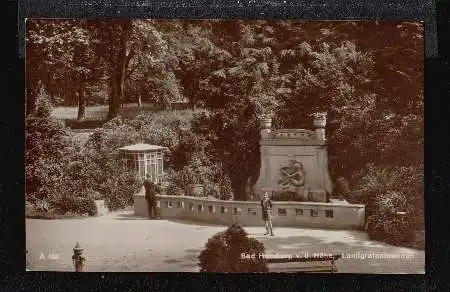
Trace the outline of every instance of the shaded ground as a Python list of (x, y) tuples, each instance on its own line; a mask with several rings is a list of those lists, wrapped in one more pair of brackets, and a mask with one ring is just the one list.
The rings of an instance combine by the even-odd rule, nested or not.
[[(210, 237), (227, 227), (172, 220), (149, 220), (133, 216), (131, 211), (106, 214), (100, 217), (83, 219), (50, 220), (26, 219), (26, 241), (28, 266), (29, 270), (74, 271), (72, 262), (73, 248), (78, 240), (85, 249), (86, 271), (127, 272), (131, 271), (150, 272), (198, 271), (197, 257)], [(316, 252), (330, 253), (338, 252), (343, 254), (343, 258), (336, 262), (338, 272), (349, 273), (424, 273), (424, 251), (392, 246), (387, 244), (369, 240), (363, 231), (348, 231), (288, 228), (275, 228), (275, 237), (264, 237), (264, 228), (248, 227), (245, 231), (265, 244), (267, 254), (312, 254)], [(410, 256), (410, 258), (396, 259), (361, 259), (361, 255), (369, 255), (373, 253), (378, 255), (387, 254)]]

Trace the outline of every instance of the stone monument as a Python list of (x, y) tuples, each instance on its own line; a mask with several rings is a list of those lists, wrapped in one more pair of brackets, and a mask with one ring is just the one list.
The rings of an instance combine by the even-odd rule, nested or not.
[(260, 143), (261, 161), (260, 176), (254, 188), (255, 192), (261, 196), (266, 191), (273, 193), (287, 192), (292, 193), (301, 200), (308, 201), (327, 202), (327, 193), (331, 193), (332, 186), (328, 168), (326, 137), (325, 138), (326, 113), (316, 113), (314, 116), (314, 131), (303, 129), (287, 129), (271, 130), (271, 124), (272, 120), (268, 117), (261, 118), (261, 138)]

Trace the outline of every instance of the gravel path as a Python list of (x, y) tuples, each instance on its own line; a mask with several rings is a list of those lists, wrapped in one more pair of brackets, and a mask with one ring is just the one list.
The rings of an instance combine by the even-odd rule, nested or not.
[[(73, 271), (72, 256), (74, 247), (77, 241), (83, 246), (86, 259), (85, 270), (96, 272), (198, 272), (197, 257), (210, 237), (220, 231), (225, 230), (226, 226), (206, 225), (191, 222), (160, 220), (150, 220), (136, 217), (129, 211), (110, 213), (100, 217), (81, 219), (51, 220), (26, 219), (26, 240), (28, 268), (33, 271)], [(275, 227), (275, 237), (264, 237), (264, 228), (252, 227), (245, 228), (249, 235), (264, 243), (268, 255), (283, 255), (323, 253), (342, 253), (343, 258), (337, 261), (336, 266), (340, 273), (424, 273), (425, 260), (424, 251), (392, 246), (387, 244), (369, 240), (365, 232), (359, 231), (279, 228)], [(394, 256), (403, 258), (385, 258)], [(371, 256), (379, 258), (366, 258)]]

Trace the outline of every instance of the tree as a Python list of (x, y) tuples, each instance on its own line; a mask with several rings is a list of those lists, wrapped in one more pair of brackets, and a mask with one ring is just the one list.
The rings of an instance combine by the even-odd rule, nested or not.
[(102, 60), (104, 64), (110, 91), (109, 96), (109, 107), (107, 119), (109, 120), (117, 116), (124, 90), (124, 84), (126, 76), (126, 71), (132, 57), (135, 53), (134, 47), (130, 45), (133, 29), (133, 24), (132, 20), (124, 20), (106, 21), (93, 21), (89, 23), (91, 31), (96, 41), (94, 49), (96, 53)]
[[(55, 21), (33, 20), (28, 20), (27, 25), (26, 54), (26, 85), (27, 91), (26, 105), (27, 103), (26, 112), (27, 116), (36, 112), (37, 97), (41, 88), (45, 89), (55, 103), (58, 96), (73, 96), (74, 90), (78, 84), (72, 82), (77, 78), (72, 78), (78, 76), (87, 70), (80, 60), (77, 65), (74, 62), (75, 52), (86, 46), (88, 39), (87, 33), (82, 26), (82, 21), (74, 20)], [(71, 86), (63, 86), (69, 81)], [(63, 92), (67, 89), (71, 92)]]
[(95, 91), (97, 84), (101, 83), (104, 72), (99, 60), (93, 53), (92, 38), (85, 20), (29, 20), (27, 24), (27, 48), (26, 65), (27, 87), (27, 115), (35, 113), (36, 98), (40, 89), (44, 88), (49, 94), (53, 102), (57, 104), (62, 100), (64, 104), (78, 104), (78, 109), (77, 119), (84, 119), (87, 100), (87, 95)]
[(173, 58), (169, 52), (166, 36), (170, 41), (170, 34), (161, 34), (156, 27), (164, 27), (160, 23), (152, 21), (130, 20), (101, 21), (93, 20), (34, 20), (28, 22), (27, 39), (27, 114), (35, 112), (36, 97), (41, 87), (45, 88), (55, 103), (59, 103), (58, 97), (62, 99), (65, 104), (77, 104), (79, 108), (78, 119), (84, 119), (87, 97), (97, 91), (103, 90), (102, 85), (107, 83), (109, 91), (109, 102), (108, 120), (117, 116), (120, 105), (124, 102), (126, 96), (132, 96), (135, 100), (150, 95), (156, 98), (155, 102), (167, 105), (174, 99), (180, 99), (180, 86), (172, 71)]
[(64, 126), (50, 118), (52, 107), (48, 97), (42, 97), (37, 107), (36, 115), (31, 115), (26, 118), (25, 125), (25, 190), (27, 197), (42, 197), (46, 195), (42, 188), (49, 176), (59, 176), (61, 168), (52, 162), (57, 161), (63, 164), (64, 152), (65, 148), (68, 144), (68, 134)]
[[(37, 21), (29, 38), (34, 47), (30, 51), (30, 62), (37, 65), (26, 75), (35, 90), (43, 86), (54, 97), (64, 91), (78, 91), (66, 95), (78, 98), (82, 119), (82, 105), (89, 90), (96, 84), (107, 83), (110, 90), (108, 119), (114, 120), (120, 104), (126, 101), (141, 100), (151, 101), (163, 108), (176, 99), (188, 98), (192, 106), (200, 105), (208, 110), (194, 119), (193, 132), (210, 147), (197, 151), (206, 157), (202, 163), (207, 164), (217, 162), (231, 181), (236, 199), (246, 200), (249, 185), (255, 182), (259, 174), (259, 116), (267, 114), (272, 115), (278, 128), (311, 128), (311, 114), (317, 111), (328, 111), (327, 137), (329, 144), (330, 165), (332, 176), (341, 177), (349, 182), (349, 190), (355, 187), (368, 162), (386, 166), (396, 165), (423, 169), (422, 151), (423, 145), (423, 61), (422, 26), (416, 23), (404, 22), (320, 22), (259, 20), (255, 21), (150, 21), (124, 20), (111, 22), (107, 21), (65, 22), (45, 26)], [(193, 155), (179, 155), (177, 165), (177, 171), (190, 163)], [(175, 145), (174, 139), (168, 138), (164, 143)], [(171, 131), (160, 137), (176, 137)]]
[(248, 195), (248, 184), (254, 184), (258, 176), (259, 166), (259, 128), (258, 117), (263, 114), (269, 114), (276, 110), (278, 99), (289, 93), (283, 82), (284, 77), (279, 71), (278, 59), (272, 48), (276, 43), (272, 35), (273, 31), (262, 22), (246, 24), (237, 23), (238, 32), (229, 29), (231, 25), (227, 22), (214, 23), (213, 31), (222, 31), (218, 38), (213, 40), (218, 44), (226, 48), (231, 57), (220, 70), (215, 70), (205, 79), (200, 82), (200, 94), (202, 103), (211, 111), (211, 115), (204, 115), (198, 122), (197, 132), (207, 134), (202, 128), (206, 128), (214, 146), (215, 155), (224, 166), (231, 180), (236, 200), (246, 200)]
[(201, 81), (207, 78), (214, 71), (224, 67), (231, 58), (231, 54), (226, 50), (215, 44), (213, 40), (217, 37), (213, 30), (216, 22), (196, 20), (190, 20), (180, 23), (177, 30), (172, 31), (171, 44), (172, 50), (178, 61), (174, 71), (175, 75), (179, 80), (183, 95), (189, 102), (192, 108), (196, 108), (196, 106), (201, 105), (202, 97), (199, 93), (201, 89)]
[[(268, 270), (263, 256), (265, 250), (264, 245), (255, 239), (249, 237), (245, 230), (237, 224), (234, 224), (223, 232), (218, 233), (208, 240), (203, 251), (200, 254), (198, 258), (201, 272), (267, 272)], [(251, 258), (242, 258), (243, 254)], [(254, 255), (254, 259), (250, 257)]]
[(127, 95), (133, 97), (137, 101), (149, 95), (155, 96), (157, 102), (167, 104), (179, 94), (178, 83), (173, 74), (171, 67), (172, 58), (169, 52), (169, 48), (163, 34), (158, 29), (161, 25), (157, 21), (141, 20), (117, 20), (113, 21), (91, 21), (91, 27), (96, 39), (96, 54), (102, 57), (106, 71), (110, 91), (109, 98), (109, 109), (107, 119), (111, 120), (117, 116), (120, 104), (124, 102)]

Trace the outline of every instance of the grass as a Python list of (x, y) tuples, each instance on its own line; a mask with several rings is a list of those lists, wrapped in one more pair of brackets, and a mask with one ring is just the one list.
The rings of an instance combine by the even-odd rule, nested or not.
[[(53, 111), (51, 115), (54, 118), (65, 122), (65, 126), (75, 129), (93, 129), (101, 127), (106, 121), (108, 110), (108, 105), (103, 105), (99, 106), (92, 106), (86, 107), (86, 118), (80, 121), (76, 120), (78, 108), (76, 107), (56, 107)], [(196, 112), (201, 111), (201, 109), (197, 110), (188, 109), (178, 110), (156, 110), (152, 104), (143, 104), (139, 109), (136, 104), (126, 104), (119, 109), (119, 113), (118, 115), (124, 118), (133, 119), (138, 115), (144, 113), (152, 113), (157, 120), (165, 121), (180, 120), (191, 120), (195, 111)]]
[[(119, 116), (130, 118), (134, 118), (138, 114), (144, 112), (151, 112), (155, 110), (153, 105), (144, 103), (139, 109), (136, 104), (124, 104), (124, 106), (119, 109)], [(109, 106), (105, 105), (99, 105), (97, 106), (90, 106), (86, 107), (86, 121), (102, 121), (106, 120)], [(73, 121), (77, 119), (78, 107), (55, 107), (52, 113), (52, 117), (56, 119), (67, 121)]]

